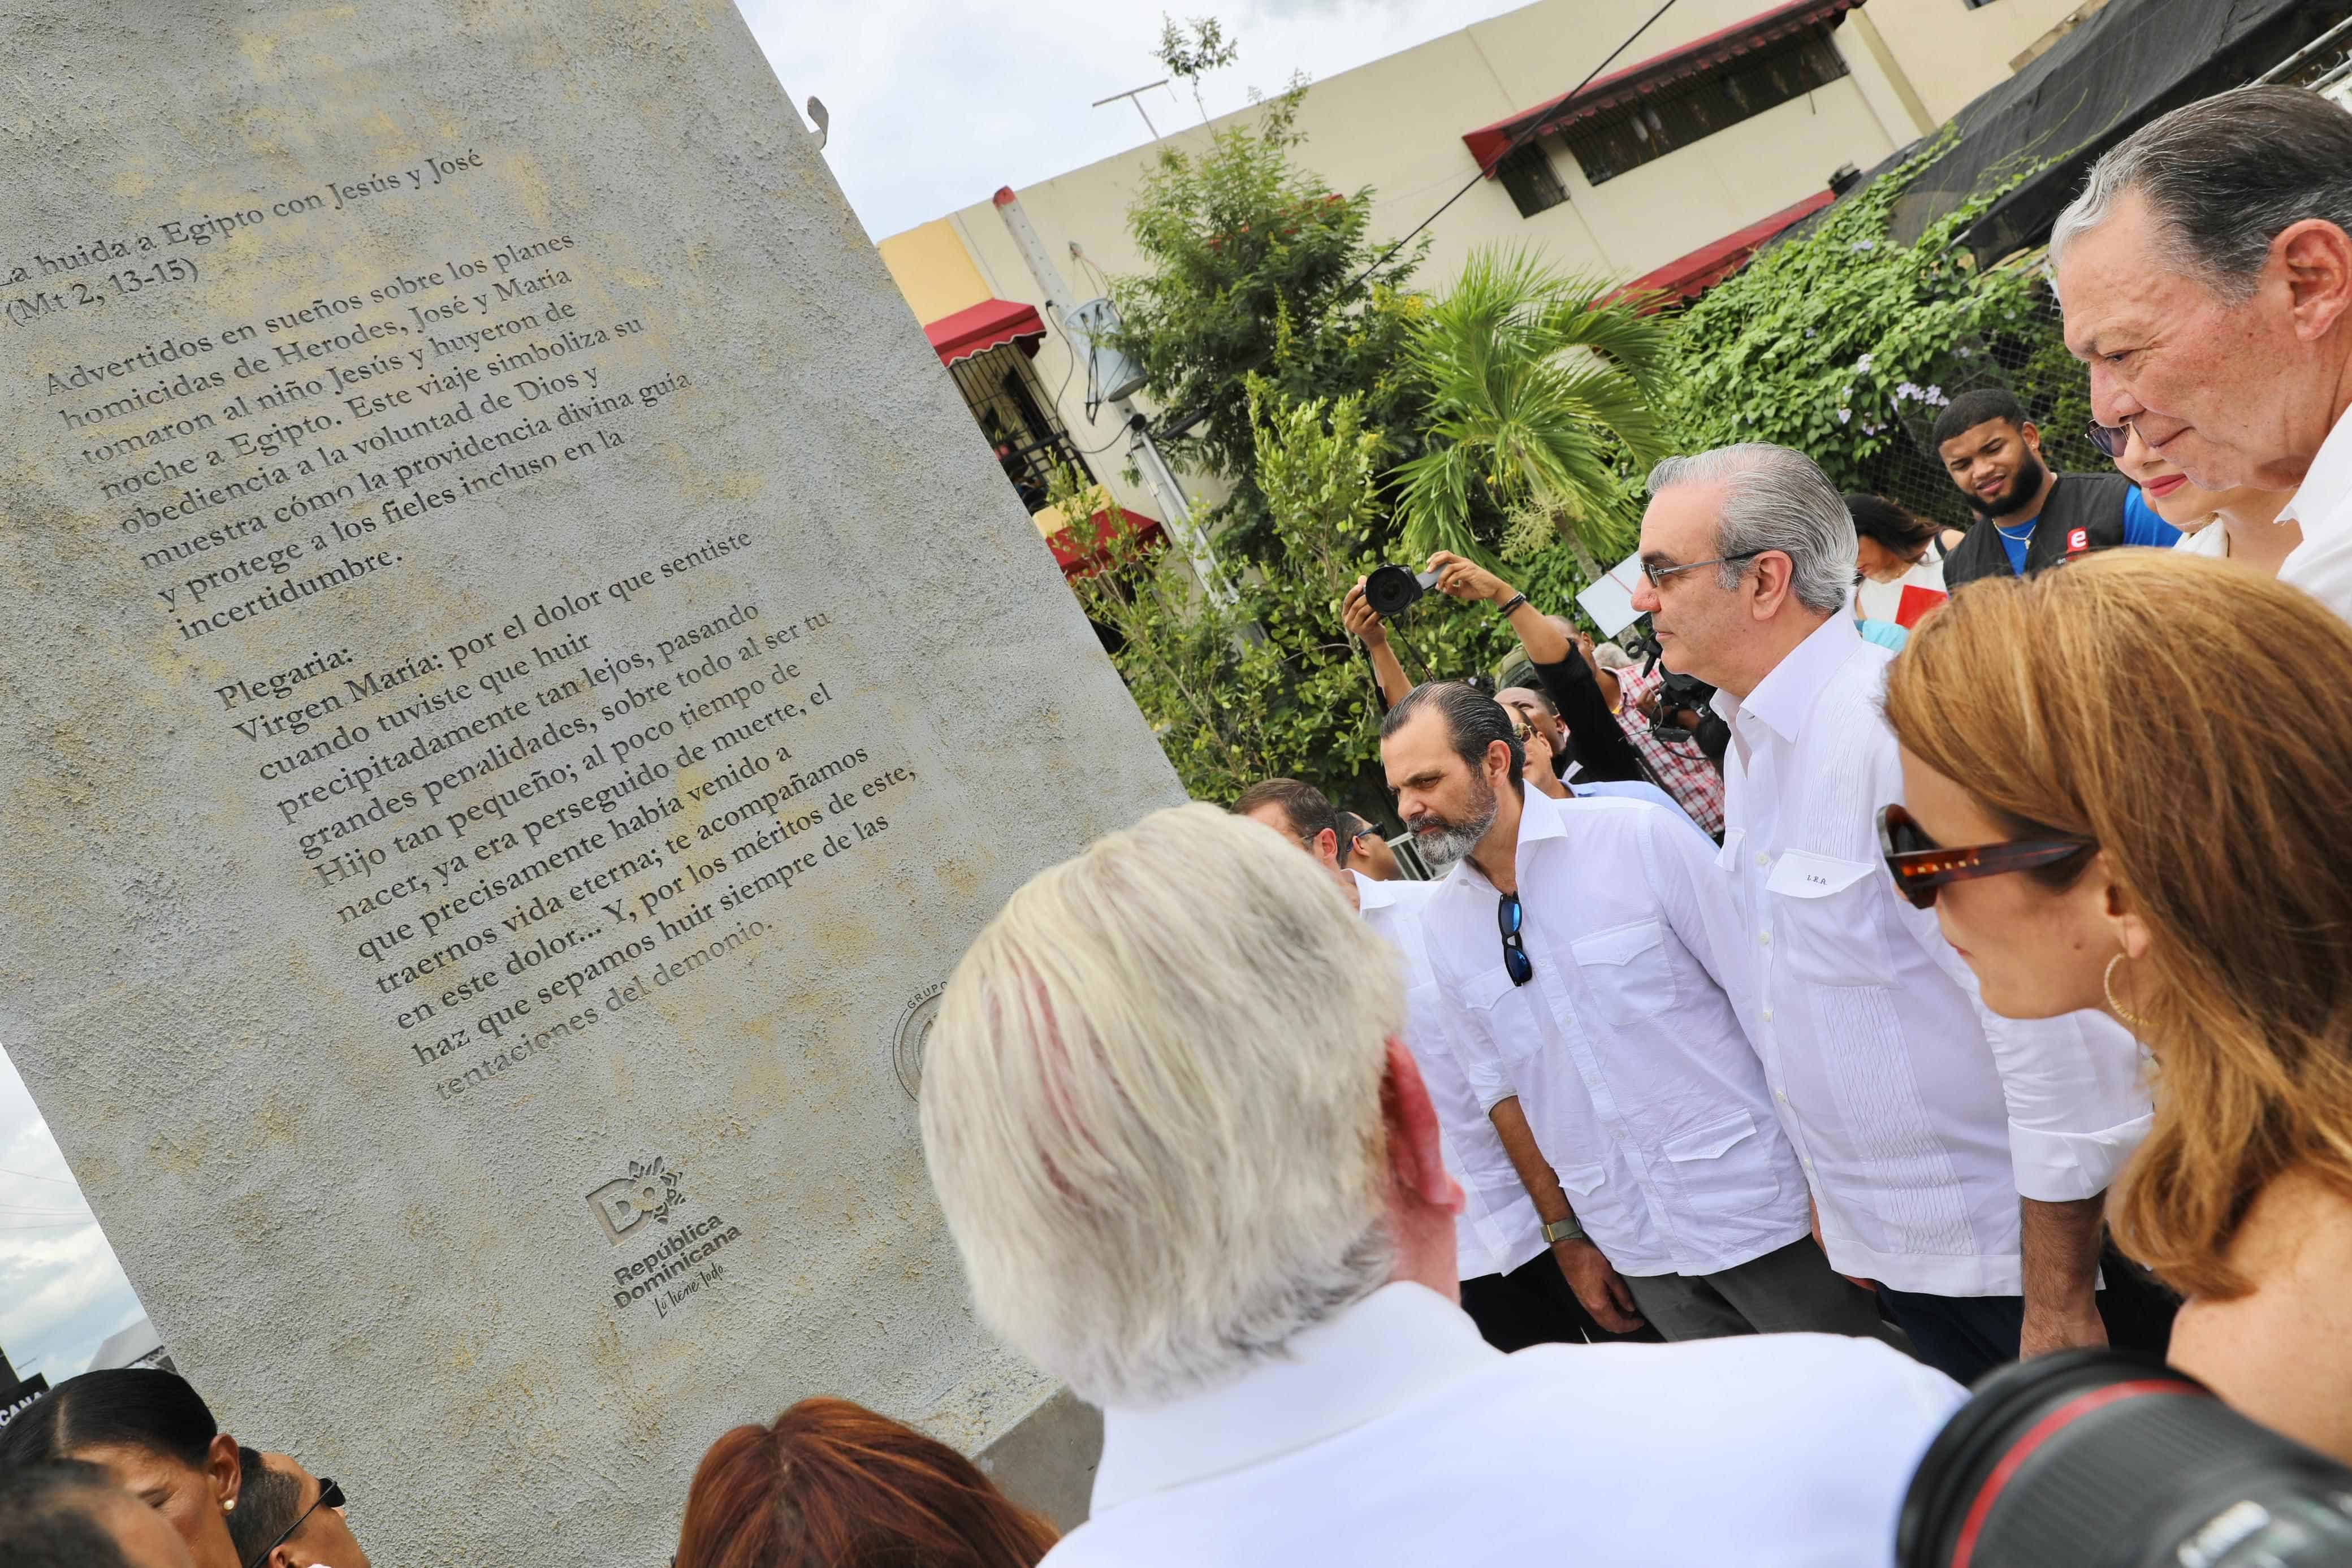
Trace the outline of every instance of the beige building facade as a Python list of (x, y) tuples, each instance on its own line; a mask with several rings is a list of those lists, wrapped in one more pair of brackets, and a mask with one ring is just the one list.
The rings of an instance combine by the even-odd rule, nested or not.
[[(1829, 201), (1831, 178), (1847, 167), (1865, 169), (1933, 130), (2098, 0), (1802, 0), (1759, 7), (1754, 0), (1680, 0), (1580, 90), (1577, 88), (1656, 7), (1654, 0), (1543, 0), (1307, 87), (1298, 113), (1299, 161), (1337, 190), (1372, 188), (1374, 239), (1400, 237), (1473, 176), (1486, 176), (1433, 224), (1421, 287), (1440, 290), (1477, 246), (1534, 247), (1559, 269), (1696, 294), (1773, 233)], [(952, 367), (1009, 476), (1032, 501), (1043, 455), (1077, 456), (1126, 508), (1158, 520), (1163, 510), (1145, 488), (1125, 481), (1122, 431), (1108, 406), (1087, 418), (1085, 375), (1006, 220), (1001, 193), (880, 242), (881, 256), (943, 355), (970, 349)], [(1163, 148), (1200, 153), (1214, 131), (1264, 115), (1255, 106), (1012, 193), (1068, 286), (1064, 308), (1102, 293), (1102, 277), (1142, 269), (1126, 214)], [(1009, 335), (984, 347), (960, 316)], [(1193, 478), (1201, 499), (1217, 492)]]

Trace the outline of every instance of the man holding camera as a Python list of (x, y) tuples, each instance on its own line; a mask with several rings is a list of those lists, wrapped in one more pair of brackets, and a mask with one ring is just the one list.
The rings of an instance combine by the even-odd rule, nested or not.
[[(1575, 760), (1580, 779), (1591, 781), (1654, 781), (1620, 726), (1599, 683), (1598, 674), (1557, 618), (1547, 616), (1494, 575), (1458, 556), (1441, 551), (1432, 556), (1423, 574), (1438, 591), (1458, 600), (1491, 601), (1507, 619), (1527, 653), (1552, 707), (1565, 727), (1569, 746), (1556, 755)], [(1342, 619), (1346, 630), (1364, 642), (1386, 706), (1400, 702), (1413, 686), (1388, 643), (1382, 617), (1372, 602), (1385, 584), (1360, 579), (1343, 601)], [(1375, 579), (1393, 572), (1412, 587), (1394, 584), (1397, 594), (1416, 597), (1423, 585), (1400, 569), (1382, 568)]]

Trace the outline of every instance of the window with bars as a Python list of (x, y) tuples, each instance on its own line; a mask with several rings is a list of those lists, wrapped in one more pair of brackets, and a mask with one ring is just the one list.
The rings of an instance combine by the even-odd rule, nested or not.
[(1521, 217), (1529, 217), (1568, 201), (1569, 195), (1538, 137), (1532, 139), (1498, 162), (1495, 173), (1512, 198)]
[(1075, 468), (1090, 484), (1094, 476), (1035, 384), (1026, 359), (1013, 344), (1003, 344), (951, 364), (951, 374), (1006, 476), (1032, 514), (1048, 505), (1048, 477), (1056, 462)]
[(1848, 68), (1826, 32), (1815, 33), (1729, 62), (1673, 89), (1617, 109), (1572, 129), (1566, 144), (1588, 180), (1595, 185), (1847, 76)]

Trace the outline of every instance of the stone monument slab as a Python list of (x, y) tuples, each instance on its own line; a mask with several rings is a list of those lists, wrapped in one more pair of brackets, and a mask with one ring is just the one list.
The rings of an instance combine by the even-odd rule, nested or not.
[(910, 1091), (936, 993), (969, 936), (1036, 868), (1180, 794), (1174, 779), (734, 8), (714, 0), (100, 5), (27, 0), (0, 36), (0, 99), (12, 136), (0, 340), (7, 524), (0, 541), (0, 1030), (174, 1357), (238, 1436), (342, 1479), (379, 1562), (520, 1564), (664, 1563), (693, 1463), (717, 1433), (818, 1391), (856, 1397), (974, 1450), (1003, 1436), (1053, 1390), (976, 1327), (922, 1168)]

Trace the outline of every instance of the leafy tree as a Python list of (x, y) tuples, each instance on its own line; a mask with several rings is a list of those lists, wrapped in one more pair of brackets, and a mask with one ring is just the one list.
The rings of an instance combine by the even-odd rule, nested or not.
[(1200, 78), (1211, 70), (1223, 68), (1234, 63), (1238, 54), (1238, 41), (1225, 37), (1221, 21), (1214, 17), (1195, 17), (1181, 26), (1163, 12), (1161, 37), (1154, 56), (1171, 74), (1186, 81), (1194, 97), (1204, 125), (1209, 120), (1200, 94)]
[(1485, 248), (1474, 254), (1453, 288), (1413, 322), (1408, 363), (1427, 401), (1423, 453), (1401, 467), (1405, 540), (1415, 554), (1441, 548), (1472, 555), (1483, 547), (1471, 524), (1477, 502), (1512, 520), (1507, 553), (1525, 556), (1564, 536), (1589, 581), (1633, 548), (1636, 518), (1628, 503), (1624, 462), (1648, 465), (1666, 450), (1661, 423), (1653, 410), (1673, 340), (1664, 324), (1624, 303), (1606, 304), (1610, 284), (1554, 274), (1531, 251)]
[(1148, 395), (1171, 417), (1198, 410), (1205, 416), (1191, 433), (1162, 442), (1170, 461), (1209, 474), (1231, 486), (1227, 497), (1202, 516), (1222, 550), (1263, 563), (1282, 553), (1256, 472), (1256, 431), (1244, 379), (1259, 373), (1279, 397), (1298, 402), (1356, 397), (1362, 425), (1385, 436), (1392, 461), (1417, 455), (1422, 397), (1404, 371), (1405, 345), (1422, 301), (1406, 290), (1426, 245), (1405, 252), (1365, 289), (1349, 287), (1380, 254), (1369, 235), (1371, 191), (1343, 195), (1293, 162), (1299, 95), (1276, 99), (1256, 123), (1221, 130), (1201, 155), (1164, 147), (1129, 212), (1129, 226), (1150, 270), (1112, 280), (1111, 292), (1124, 323), (1112, 340), (1145, 371)]
[(2026, 172), (2012, 172), (1931, 224), (1911, 246), (1892, 239), (1889, 224), (1898, 199), (1943, 150), (1940, 142), (1840, 204), (1811, 233), (1769, 248), (1683, 313), (1676, 327), (1664, 410), (1683, 451), (1753, 439), (1775, 442), (1811, 455), (1842, 489), (1904, 489), (1909, 501), (1958, 511), (1958, 494), (1927, 465), (1926, 433), (1937, 408), (1971, 383), (2009, 381), (2004, 361), (2049, 373), (2055, 330), (2043, 285), (2024, 267), (1979, 267), (1962, 240), (1967, 228)]
[[(1074, 584), (1090, 617), (1116, 632), (1122, 644), (1113, 659), (1192, 795), (1223, 803), (1264, 777), (1304, 778), (1376, 821), (1390, 810), (1378, 763), (1379, 706), (1368, 665), (1339, 627), (1339, 601), (1357, 578), (1379, 563), (1390, 524), (1378, 497), (1386, 437), (1364, 424), (1360, 399), (1286, 400), (1266, 378), (1252, 378), (1245, 392), (1255, 424), (1259, 478), (1269, 507), (1271, 546), (1261, 568), (1231, 574), (1236, 602), (1223, 608), (1200, 592), (1177, 550), (1144, 547), (1124, 521), (1112, 521), (1098, 540), (1111, 566)], [(1391, 642), (1416, 679), (1491, 668), (1511, 638), (1495, 619), (1433, 599), (1391, 631)], [(1117, 510), (1068, 476), (1055, 481), (1055, 497), (1075, 518)]]

